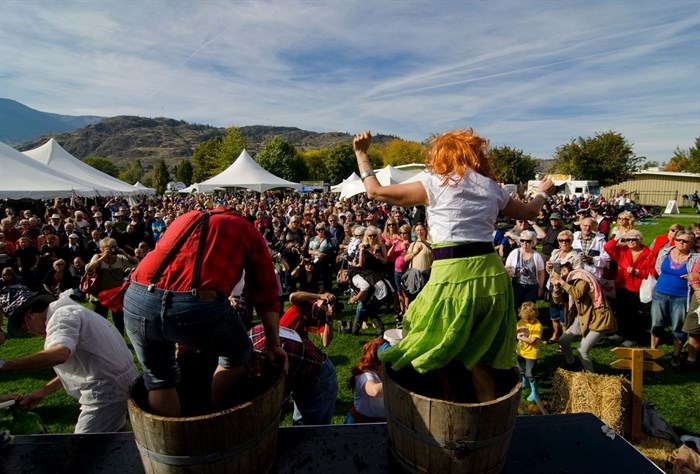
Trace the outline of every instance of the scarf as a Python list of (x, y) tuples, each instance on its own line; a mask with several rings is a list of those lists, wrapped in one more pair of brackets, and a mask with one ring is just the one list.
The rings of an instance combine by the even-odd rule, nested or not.
[[(589, 294), (594, 304), (594, 308), (600, 308), (605, 306), (605, 299), (600, 285), (596, 277), (587, 271), (579, 269), (571, 271), (567, 277), (567, 282), (572, 284), (574, 280), (585, 280), (589, 285)], [(573, 299), (569, 298), (569, 306), (573, 306)]]

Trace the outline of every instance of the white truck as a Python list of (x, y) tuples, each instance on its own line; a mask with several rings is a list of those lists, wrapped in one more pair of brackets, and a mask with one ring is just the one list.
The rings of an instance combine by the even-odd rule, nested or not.
[[(595, 197), (600, 195), (600, 187), (598, 181), (594, 180), (575, 180), (569, 175), (549, 175), (557, 188), (557, 194), (564, 195), (570, 197), (576, 196), (579, 197), (586, 196)], [(537, 179), (528, 181), (528, 194), (536, 192), (541, 179)]]

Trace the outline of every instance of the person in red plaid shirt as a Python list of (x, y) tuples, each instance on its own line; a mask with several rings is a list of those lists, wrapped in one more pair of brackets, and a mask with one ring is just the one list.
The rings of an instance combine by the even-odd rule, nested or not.
[[(330, 424), (335, 406), (338, 389), (336, 370), (329, 357), (316, 347), (307, 337), (303, 338), (294, 330), (280, 326), (279, 331), (279, 339), (282, 348), (287, 354), (289, 369), (287, 379), (287, 392), (291, 394), (294, 401), (294, 423), (308, 425)], [(256, 353), (264, 355), (267, 348), (263, 324), (259, 324), (251, 328), (248, 333)]]

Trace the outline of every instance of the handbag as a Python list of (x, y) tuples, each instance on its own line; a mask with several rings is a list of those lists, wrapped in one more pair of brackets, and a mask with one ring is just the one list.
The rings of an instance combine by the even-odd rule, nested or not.
[(640, 301), (643, 303), (648, 303), (652, 301), (652, 296), (654, 288), (656, 284), (656, 279), (653, 275), (649, 274), (649, 275), (641, 284), (639, 294)]
[(336, 280), (338, 285), (349, 285), (349, 278), (348, 269), (349, 265), (347, 259), (342, 259), (341, 266), (337, 273)]
[(95, 296), (99, 293), (100, 287), (100, 273), (99, 269), (92, 273), (86, 273), (80, 277), (79, 289), (82, 293), (91, 295)]

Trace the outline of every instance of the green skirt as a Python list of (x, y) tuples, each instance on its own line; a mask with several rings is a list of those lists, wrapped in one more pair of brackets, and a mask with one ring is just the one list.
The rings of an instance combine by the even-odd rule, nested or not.
[(486, 255), (456, 259), (434, 260), (429, 281), (409, 307), (404, 317), (403, 340), (398, 344), (382, 352), (378, 357), (383, 361), (390, 362), (397, 371), (410, 363), (419, 374), (443, 367), (453, 360), (459, 361), (470, 371), (479, 361), (499, 370), (513, 367), (516, 342), (516, 322), (513, 291), (511, 280), (497, 254), (491, 253)]

